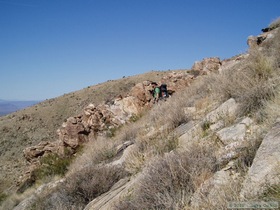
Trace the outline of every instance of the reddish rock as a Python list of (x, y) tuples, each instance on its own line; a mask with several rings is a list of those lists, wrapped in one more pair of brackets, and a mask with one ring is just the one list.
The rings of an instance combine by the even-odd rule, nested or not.
[(28, 162), (33, 162), (33, 160), (39, 157), (44, 155), (47, 152), (56, 152), (56, 144), (52, 142), (40, 142), (38, 145), (29, 147), (25, 149), (24, 148), (23, 154), (24, 152), (24, 156)]
[(195, 71), (199, 71), (200, 73), (200, 75), (209, 74), (211, 72), (216, 71), (220, 68), (221, 64), (221, 62), (219, 58), (217, 57), (213, 57), (209, 58), (206, 58), (201, 61), (199, 61), (195, 62), (193, 66), (192, 65), (192, 70)]

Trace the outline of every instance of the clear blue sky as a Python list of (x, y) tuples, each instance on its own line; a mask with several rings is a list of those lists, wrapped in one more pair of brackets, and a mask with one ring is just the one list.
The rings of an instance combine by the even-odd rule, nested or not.
[(0, 99), (41, 100), (52, 98), (96, 84), (109, 80), (139, 74), (153, 70), (182, 69), (190, 68), (195, 61), (208, 57), (217, 56), (224, 59), (247, 51), (246, 39), (250, 35), (257, 35), (261, 33), (261, 29), (267, 26), (280, 15), (280, 0), (274, 0), (0, 0)]

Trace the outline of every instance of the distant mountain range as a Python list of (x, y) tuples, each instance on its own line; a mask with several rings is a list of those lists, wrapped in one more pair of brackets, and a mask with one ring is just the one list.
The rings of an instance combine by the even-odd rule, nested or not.
[(8, 114), (25, 108), (36, 104), (40, 102), (41, 101), (9, 101), (0, 99), (0, 116), (3, 116)]

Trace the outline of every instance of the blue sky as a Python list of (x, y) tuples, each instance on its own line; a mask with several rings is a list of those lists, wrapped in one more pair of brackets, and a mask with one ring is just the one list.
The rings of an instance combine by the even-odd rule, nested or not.
[(153, 70), (184, 69), (191, 68), (194, 62), (203, 58), (217, 56), (224, 59), (247, 51), (246, 39), (250, 35), (257, 35), (261, 33), (261, 29), (267, 26), (280, 15), (280, 0), (134, 0), (0, 0), (0, 99), (13, 100), (42, 100), (55, 97), (109, 80), (139, 74)]

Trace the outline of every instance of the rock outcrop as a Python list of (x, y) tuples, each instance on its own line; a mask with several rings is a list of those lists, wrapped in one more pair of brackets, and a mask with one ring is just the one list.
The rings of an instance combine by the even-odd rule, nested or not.
[(275, 29), (268, 30), (264, 30), (263, 33), (257, 36), (254, 36), (250, 35), (247, 39), (247, 43), (250, 48), (252, 48), (256, 47), (260, 45), (264, 42), (273, 38), (277, 32), (278, 32), (279, 28), (275, 28)]
[(217, 57), (214, 57), (210, 58), (206, 58), (201, 61), (196, 61), (192, 67), (192, 70), (194, 71), (201, 72), (198, 74), (209, 74), (210, 72), (217, 71), (220, 67), (222, 64), (219, 58)]

